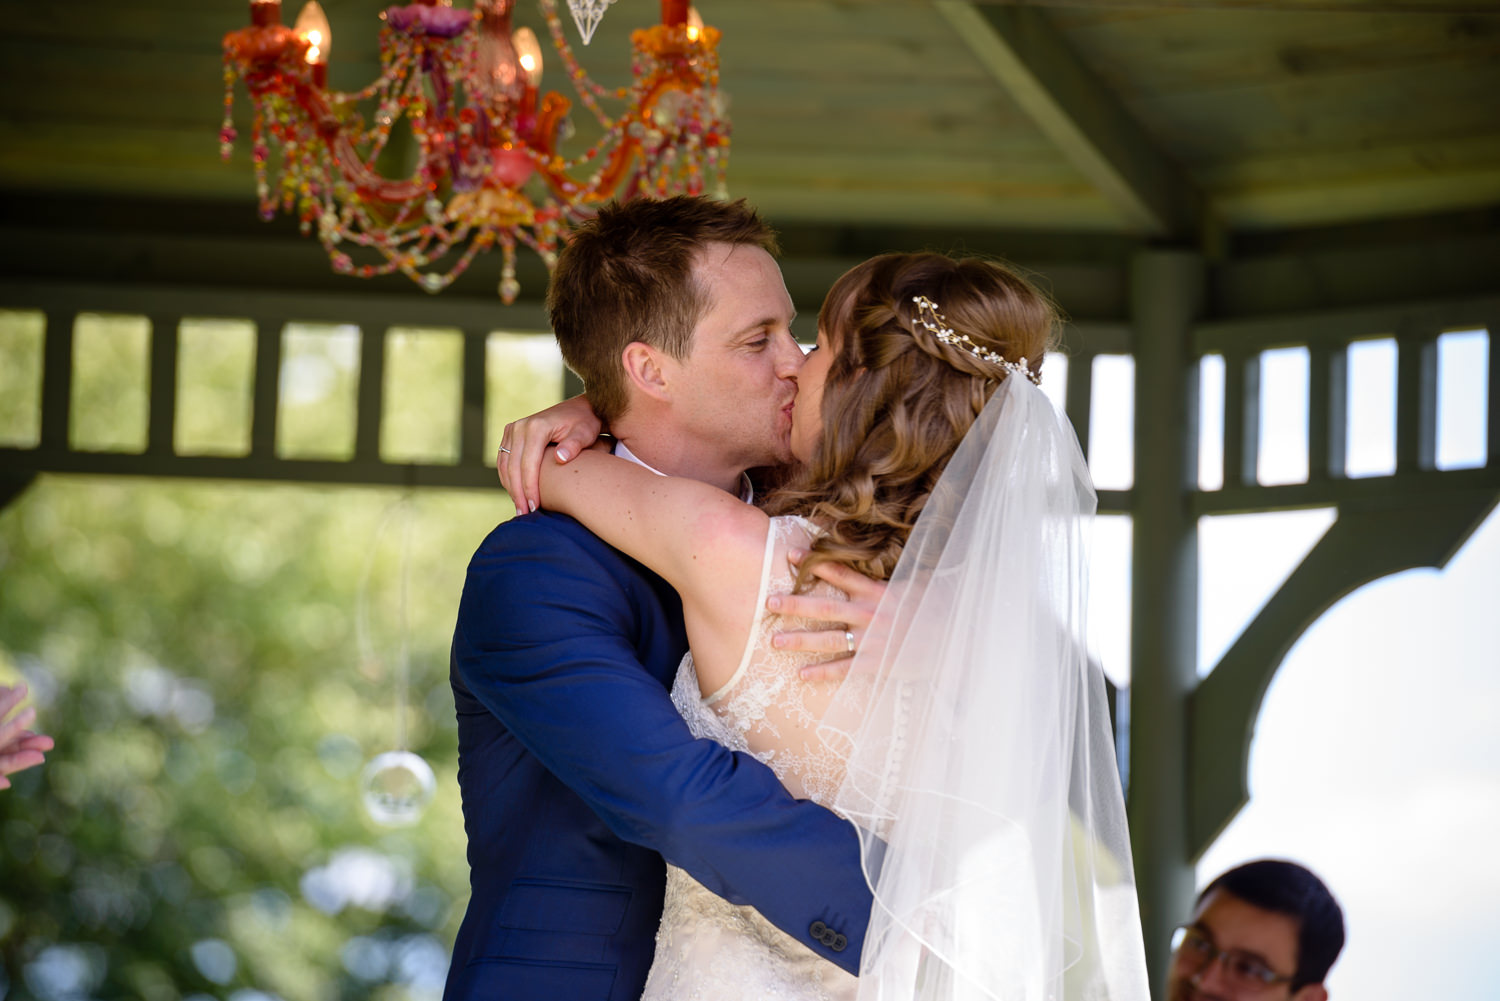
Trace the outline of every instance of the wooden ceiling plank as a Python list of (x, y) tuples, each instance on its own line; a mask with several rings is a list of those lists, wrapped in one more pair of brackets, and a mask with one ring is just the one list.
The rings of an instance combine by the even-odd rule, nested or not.
[[(778, 120), (742, 118), (734, 122), (734, 140), (730, 171), (741, 156), (769, 154), (788, 158), (792, 167), (805, 158), (817, 159), (828, 155), (857, 171), (868, 168), (848, 163), (849, 158), (903, 161), (904, 156), (892, 155), (893, 148), (922, 148), (928, 160), (988, 158), (1000, 168), (1009, 163), (1049, 163), (1073, 176), (1076, 172), (1058, 149), (1039, 134), (1032, 135), (1029, 121), (1026, 130), (1012, 141), (1007, 131), (1005, 144), (997, 146), (995, 129), (951, 127), (945, 120), (920, 118), (876, 124), (863, 119), (847, 119), (835, 129), (835, 114), (824, 117), (797, 117)], [(913, 176), (908, 181), (918, 184), (919, 178)]]
[(1493, 96), (1500, 87), (1500, 63), (1435, 67), (1427, 71), (1379, 70), (1317, 81), (1289, 80), (1251, 89), (1167, 95), (1133, 102), (1140, 119), (1147, 121), (1193, 169), (1227, 158), (1347, 146), (1368, 146), (1493, 134), (1500, 119)]
[(1216, 193), (1215, 203), (1227, 221), (1237, 229), (1267, 229), (1328, 224), (1444, 213), (1456, 210), (1500, 204), (1500, 169), (1493, 166), (1432, 173), (1387, 176), (1330, 184), (1234, 189)]
[(792, 150), (761, 150), (739, 152), (731, 159), (730, 184), (732, 188), (751, 177), (762, 183), (772, 182), (818, 186), (816, 179), (850, 179), (893, 187), (910, 187), (913, 176), (924, 178), (924, 187), (1005, 184), (1034, 187), (1063, 185), (1075, 190), (1090, 188), (1085, 178), (1055, 160), (1055, 154), (1034, 160), (1014, 159), (998, 163), (992, 156), (915, 155), (878, 160), (857, 155), (818, 155), (810, 159), (797, 157)]
[(1196, 240), (1203, 228), (1202, 196), (1177, 165), (1161, 152), (1111, 91), (1104, 87), (1039, 11), (1016, 7), (976, 7), (973, 3), (940, 0), (934, 5), (1008, 93), (1133, 225), (1148, 235)]
[(1215, 195), (1296, 186), (1336, 185), (1417, 176), (1438, 176), (1455, 171), (1490, 170), (1500, 174), (1500, 134), (1467, 134), (1455, 137), (1375, 145), (1361, 140), (1317, 149), (1292, 149), (1225, 160), (1195, 169), (1195, 175), (1206, 189)]
[(1053, 25), (1102, 80), (1124, 94), (1150, 96), (1261, 86), (1294, 78), (1310, 80), (1376, 68), (1403, 67), (1419, 70), (1449, 63), (1493, 61), (1500, 46), (1500, 10), (1488, 16), (1327, 14), (1305, 13), (1176, 11), (1125, 21), (1094, 22), (1082, 20), (1075, 10), (1051, 13)]
[(882, 190), (810, 188), (804, 184), (754, 185), (748, 182), (732, 186), (732, 194), (746, 197), (772, 220), (836, 222), (856, 218), (863, 224), (902, 225), (917, 217), (930, 224), (995, 228), (1044, 229), (1054, 232), (1117, 233), (1121, 227), (1114, 208), (1092, 190), (1073, 191), (1073, 197), (1060, 197), (1064, 192), (994, 188), (937, 192), (887, 188)]

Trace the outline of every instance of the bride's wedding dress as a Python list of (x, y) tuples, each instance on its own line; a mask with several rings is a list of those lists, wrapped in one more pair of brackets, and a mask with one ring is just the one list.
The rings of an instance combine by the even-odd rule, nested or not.
[(793, 794), (825, 804), (857, 825), (874, 901), (857, 980), (746, 908), (732, 906), (669, 866), (665, 905), (644, 1001), (787, 999), (807, 1001), (1150, 1001), (1125, 815), (1100, 667), (1088, 654), (1086, 621), (1088, 538), (1096, 501), (1085, 461), (1067, 417), (1026, 379), (1005, 379), (944, 469), (918, 520), (846, 680), (839, 686), (806, 684), (798, 676), (806, 656), (772, 649), (771, 632), (800, 625), (764, 613), (766, 594), (793, 587), (785, 550), (806, 547), (815, 529), (799, 517), (771, 520), (755, 620), (738, 670), (721, 690), (702, 698), (690, 658), (680, 668), (672, 697), (694, 732), (764, 760)]
[[(755, 620), (738, 670), (723, 688), (703, 698), (690, 654), (681, 662), (672, 697), (694, 734), (749, 753), (768, 764), (792, 794), (830, 807), (844, 777), (844, 761), (815, 732), (835, 686), (802, 682), (798, 671), (813, 655), (773, 649), (772, 632), (809, 625), (764, 612), (767, 595), (792, 591), (793, 579), (785, 556), (789, 548), (807, 548), (812, 528), (801, 518), (774, 518), (768, 536)], [(664, 906), (653, 962), (642, 1001), (793, 999), (797, 1001), (847, 1001), (855, 996), (857, 980), (770, 923), (751, 907), (732, 905), (705, 888), (683, 870), (669, 865)], [(813, 593), (838, 593), (820, 583)]]

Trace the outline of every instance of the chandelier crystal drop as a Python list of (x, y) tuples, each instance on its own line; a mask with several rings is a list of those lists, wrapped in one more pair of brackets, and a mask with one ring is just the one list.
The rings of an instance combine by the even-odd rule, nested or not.
[[(610, 90), (594, 82), (576, 61), (554, 0), (538, 0), (551, 40), (579, 101), (598, 121), (603, 135), (588, 148), (569, 158), (558, 147), (572, 137), (571, 100), (556, 91), (541, 92), (543, 48), (530, 28), (511, 29), (514, 0), (475, 0), (473, 9), (452, 7), (447, 0), (421, 0), (381, 12), (380, 75), (360, 91), (339, 92), (326, 87), (333, 32), (317, 0), (306, 4), (290, 29), (282, 24), (280, 0), (250, 0), (251, 23), (223, 39), (225, 93), (220, 152), (227, 161), (237, 137), (231, 114), (236, 83), (243, 80), (252, 104), (251, 151), (261, 217), (295, 213), (304, 235), (317, 235), (337, 273), (367, 278), (399, 271), (434, 294), (449, 286), (484, 250), (501, 249), (499, 296), (509, 304), (520, 292), (514, 269), (518, 244), (532, 248), (550, 268), (571, 227), (612, 199), (724, 192), (731, 132), (718, 86), (717, 29), (704, 26), (685, 0), (661, 0), (662, 23), (632, 32), (631, 84)], [(393, 129), (410, 135), (414, 167), (390, 178)], [(568, 4), (589, 14), (586, 42), (608, 2)]]

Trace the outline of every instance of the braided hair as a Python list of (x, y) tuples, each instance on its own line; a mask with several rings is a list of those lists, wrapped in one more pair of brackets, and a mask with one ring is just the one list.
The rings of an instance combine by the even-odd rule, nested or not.
[[(811, 583), (810, 571), (821, 561), (836, 561), (875, 579), (888, 579), (916, 520), (954, 451), (1003, 379), (1013, 377), (1006, 365), (1026, 359), (1031, 373), (1039, 375), (1044, 354), (1055, 342), (1059, 314), (1049, 299), (1021, 276), (998, 262), (930, 253), (880, 255), (854, 268), (834, 283), (821, 308), (818, 323), (834, 355), (822, 390), (822, 435), (809, 462), (766, 499), (768, 514), (805, 514), (825, 529), (800, 567), (799, 590)], [(921, 319), (917, 296), (937, 304), (953, 337), (942, 337)]]

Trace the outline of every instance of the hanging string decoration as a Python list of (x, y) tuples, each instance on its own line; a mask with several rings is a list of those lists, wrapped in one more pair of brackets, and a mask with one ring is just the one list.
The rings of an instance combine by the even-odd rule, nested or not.
[(357, 645), (363, 662), (369, 664), (377, 662), (369, 621), (370, 590), (379, 542), (393, 517), (402, 519), (402, 542), (400, 550), (399, 585), (395, 623), (397, 637), (395, 661), (395, 749), (378, 754), (367, 763), (361, 774), (361, 795), (366, 811), (375, 823), (388, 827), (406, 827), (418, 822), (434, 796), (436, 783), (432, 769), (424, 759), (409, 750), (406, 718), (410, 673), (409, 589), (410, 581), (411, 545), (414, 515), (411, 499), (406, 497), (392, 505), (383, 516), (368, 554), (356, 614)]

